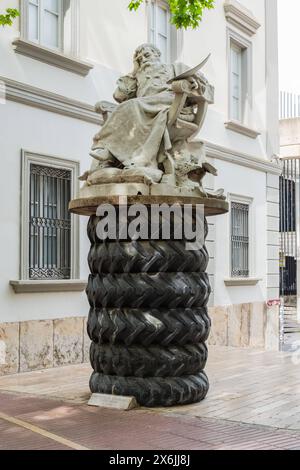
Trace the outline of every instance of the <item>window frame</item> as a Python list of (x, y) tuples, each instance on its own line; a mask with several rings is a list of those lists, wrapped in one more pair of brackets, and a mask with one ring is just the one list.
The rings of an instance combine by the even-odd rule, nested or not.
[[(65, 55), (78, 59), (80, 56), (80, 0), (70, 0), (70, 4), (68, 10), (65, 9), (64, 0), (60, 0), (61, 9), (61, 24), (59, 29), (60, 35), (59, 47), (55, 48), (44, 44), (40, 41), (36, 41), (29, 39), (28, 33), (29, 19), (28, 21), (29, 16), (28, 9), (29, 0), (21, 0), (20, 17), (20, 39), (27, 41), (42, 49), (49, 50), (53, 53)], [(68, 33), (69, 37), (66, 37), (67, 31)]]
[[(21, 154), (21, 213), (20, 236), (20, 279), (35, 282), (45, 281), (52, 282), (53, 278), (33, 279), (29, 277), (29, 243), (30, 239), (29, 230), (29, 209), (30, 197), (29, 193), (30, 187), (30, 165), (34, 164), (71, 171), (71, 199), (75, 198), (79, 188), (79, 183), (78, 179), (80, 167), (79, 162), (45, 154), (32, 152), (22, 149)], [(79, 218), (76, 214), (71, 214), (71, 261), (70, 280), (79, 278), (80, 271), (79, 264)]]
[[(253, 100), (253, 89), (252, 42), (242, 36), (229, 28), (227, 28), (227, 45), (228, 91), (228, 118), (229, 120), (245, 126), (249, 126), (252, 120)], [(231, 56), (232, 47), (235, 47), (241, 50), (241, 92), (240, 115), (240, 119), (238, 120), (233, 117), (232, 108), (232, 54)]]
[[(163, 0), (150, 0), (147, 5), (148, 9), (147, 15), (148, 21), (147, 20), (148, 26), (148, 42), (151, 43), (152, 30), (153, 30), (155, 39), (154, 44), (157, 48), (156, 37), (158, 35), (156, 27), (157, 17), (157, 8), (160, 7), (166, 10), (167, 14), (167, 59), (166, 63), (168, 64), (171, 63), (174, 58), (173, 56), (177, 54), (177, 43), (175, 47), (176, 51), (172, 51), (171, 45), (172, 39), (172, 26), (170, 23), (170, 10), (169, 6), (167, 2)], [(152, 28), (152, 18), (151, 9), (154, 5), (154, 28)]]
[[(229, 272), (228, 274), (230, 279), (238, 280), (241, 279), (249, 279), (254, 277), (255, 273), (255, 252), (254, 233), (253, 202), (253, 198), (241, 195), (229, 193), (228, 196), (228, 201), (230, 210), (228, 220), (229, 218), (229, 259), (228, 268)], [(249, 271), (247, 277), (243, 276), (233, 276), (232, 271), (232, 261), (233, 257), (231, 236), (232, 234), (232, 226), (231, 207), (232, 203), (236, 203), (241, 204), (248, 205), (249, 209), (248, 214), (248, 236), (249, 240), (248, 249), (248, 267)]]
[[(242, 65), (243, 59), (243, 49), (238, 45), (234, 42), (231, 42), (230, 49), (231, 54), (230, 59), (230, 91), (230, 118), (236, 120), (240, 122), (242, 120), (243, 114), (243, 69)], [(237, 54), (238, 62), (238, 70), (236, 73), (233, 69), (232, 53), (234, 49)], [(234, 90), (233, 75), (238, 75), (238, 88), (239, 92), (238, 96), (234, 96)], [(233, 116), (235, 112), (234, 109), (234, 99), (238, 100), (238, 114), (237, 112), (238, 117)]]
[(43, 42), (44, 20), (44, 12), (46, 9), (44, 5), (45, 0), (36, 0), (37, 4), (38, 12), (38, 39), (36, 40), (29, 38), (29, 4), (34, 2), (31, 0), (23, 0), (24, 5), (23, 12), (21, 10), (21, 14), (25, 15), (24, 30), (25, 35), (26, 39), (36, 44), (50, 49), (56, 51), (63, 52), (64, 46), (64, 23), (63, 19), (64, 15), (64, 9), (63, 4), (64, 0), (59, 0), (59, 6), (57, 14), (58, 18), (58, 47), (48, 45)]

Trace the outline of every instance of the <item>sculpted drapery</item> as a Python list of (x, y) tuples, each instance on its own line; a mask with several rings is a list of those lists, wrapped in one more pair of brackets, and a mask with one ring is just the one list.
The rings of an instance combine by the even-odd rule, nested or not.
[[(204, 158), (204, 147), (201, 142), (196, 153), (188, 148), (188, 138), (201, 128), (206, 112), (208, 103), (213, 102), (213, 88), (199, 70), (208, 58), (192, 70), (180, 63), (167, 65), (161, 62), (159, 49), (150, 44), (144, 44), (136, 49), (133, 60), (134, 66), (132, 73), (119, 78), (114, 96), (119, 105), (115, 105), (105, 102), (100, 102), (100, 112), (107, 117), (102, 127), (95, 136), (90, 154), (94, 158), (90, 171), (85, 172), (80, 179), (87, 181), (85, 186), (108, 184), (138, 183), (150, 186), (154, 184), (165, 184), (164, 188), (152, 188), (151, 191), (175, 191), (198, 194), (209, 196), (204, 190), (201, 182), (206, 172), (216, 174), (216, 170)], [(110, 105), (110, 115), (103, 113), (103, 103)], [(218, 192), (214, 194), (210, 193), (210, 197), (218, 197), (222, 194)], [(146, 194), (149, 189), (141, 188)], [(116, 190), (107, 186), (108, 190)], [(130, 191), (135, 191), (131, 185)]]
[[(121, 103), (112, 114), (94, 140), (93, 150), (105, 148), (120, 162), (127, 166), (139, 166), (157, 168), (157, 158), (167, 125), (168, 113), (175, 96), (167, 82), (187, 69), (181, 64), (174, 64), (169, 66), (159, 63), (146, 62), (143, 66), (139, 67), (135, 75), (129, 75), (119, 78), (118, 87), (114, 95), (115, 99)], [(118, 139), (116, 139), (116, 130), (118, 134)]]

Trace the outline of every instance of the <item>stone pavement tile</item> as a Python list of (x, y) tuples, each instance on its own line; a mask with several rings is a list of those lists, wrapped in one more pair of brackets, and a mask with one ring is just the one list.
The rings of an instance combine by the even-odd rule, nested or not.
[(238, 410), (225, 412), (221, 415), (222, 419), (234, 420), (238, 422), (248, 418), (250, 419), (252, 415), (252, 411), (254, 411), (249, 407), (248, 411), (243, 408), (239, 408)]
[(62, 398), (66, 400), (81, 402), (86, 402), (90, 396), (89, 385), (89, 379), (91, 372), (91, 367), (87, 364), (80, 364), (78, 365), (64, 366), (50, 369), (30, 372), (7, 376), (0, 377), (0, 390), (19, 392), (23, 394), (26, 393), (37, 395), (46, 395), (47, 397)]
[(256, 443), (250, 443), (247, 445), (241, 445), (237, 444), (233, 445), (225, 445), (218, 448), (218, 450), (279, 450), (272, 446), (267, 447), (267, 448), (263, 445)]
[(275, 435), (273, 439), (263, 439), (263, 443), (266, 445), (270, 445), (274, 446), (278, 448), (284, 449), (288, 449), (293, 446), (297, 446), (298, 445), (298, 441), (291, 438), (285, 437), (281, 438), (277, 437), (276, 439)]
[[(254, 431), (253, 432), (249, 431), (251, 432), (245, 432), (243, 435), (242, 433), (228, 436), (224, 438), (224, 442), (227, 444), (232, 444), (236, 442), (238, 440), (239, 443), (243, 443), (251, 441), (258, 442), (263, 438), (264, 442), (266, 442), (265, 438), (263, 433), (259, 433)], [(272, 440), (268, 443), (272, 444)]]
[[(211, 420), (171, 414), (159, 414), (155, 411), (151, 411), (140, 409), (127, 412), (89, 407), (84, 405), (65, 403), (59, 400), (41, 398), (7, 394), (1, 392), (0, 411), (16, 416), (26, 422), (66, 439), (91, 449), (114, 449), (118, 450), (129, 449), (185, 450), (194, 449), (267, 449), (296, 447), (300, 445), (300, 434), (256, 426), (217, 420)], [(21, 447), (29, 448), (32, 444), (33, 436), (24, 437), (25, 441), (19, 443)], [(43, 443), (35, 445), (43, 447)]]
[(287, 420), (289, 421), (285, 420), (284, 421), (284, 427), (288, 429), (296, 429), (300, 430), (300, 414), (298, 414), (291, 417)]
[(157, 434), (157, 436), (151, 436), (151, 444), (155, 447), (153, 448), (158, 448), (166, 450), (172, 448), (172, 450), (183, 450), (187, 448), (191, 448), (196, 449), (200, 447), (204, 448), (209, 449), (213, 448), (213, 446), (201, 441), (192, 440), (181, 436), (170, 435), (166, 436), (161, 433)]
[(20, 427), (16, 425), (6, 422), (0, 419), (0, 450), (25, 450), (29, 449), (36, 450), (70, 450), (69, 448), (57, 442), (55, 442), (45, 437), (37, 435), (26, 429)]
[(253, 410), (253, 412), (258, 419), (261, 419), (265, 417), (273, 417), (275, 420), (276, 416), (278, 418), (282, 407), (286, 402), (285, 402), (280, 401), (276, 402), (272, 405), (267, 405), (263, 407)]
[(223, 442), (223, 437), (219, 430), (211, 431), (204, 429), (200, 430), (196, 430), (194, 426), (192, 426), (188, 430), (186, 426), (181, 425), (179, 431), (169, 433), (173, 436), (176, 436), (182, 438), (189, 438), (190, 440), (195, 442), (200, 441), (209, 445), (213, 446)]

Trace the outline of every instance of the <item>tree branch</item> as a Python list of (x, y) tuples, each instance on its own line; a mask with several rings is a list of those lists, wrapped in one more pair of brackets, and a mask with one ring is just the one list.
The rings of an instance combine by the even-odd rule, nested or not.
[[(170, 8), (171, 16), (171, 23), (175, 25), (177, 29), (184, 28), (186, 29), (190, 27), (194, 29), (197, 28), (202, 20), (204, 10), (214, 8), (215, 0), (167, 0), (169, 4)], [(131, 0), (128, 6), (130, 11), (136, 11), (141, 5), (145, 0)]]

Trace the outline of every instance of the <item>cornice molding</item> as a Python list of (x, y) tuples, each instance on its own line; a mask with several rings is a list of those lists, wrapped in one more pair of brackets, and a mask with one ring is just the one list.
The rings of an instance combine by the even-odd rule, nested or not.
[(252, 12), (235, 0), (226, 0), (224, 4), (225, 18), (226, 16), (227, 21), (233, 25), (238, 28), (249, 36), (253, 36), (257, 31), (261, 25), (260, 24), (257, 19), (253, 16)]
[(255, 139), (261, 134), (260, 132), (256, 130), (246, 126), (236, 121), (232, 120), (225, 122), (225, 127), (230, 130), (241, 134), (251, 138)]
[(12, 43), (15, 52), (29, 57), (40, 61), (83, 76), (86, 76), (93, 67), (91, 63), (77, 59), (77, 58), (69, 56), (54, 50), (44, 47), (40, 45), (27, 40), (20, 38), (16, 38)]
[(225, 161), (242, 166), (266, 173), (272, 174), (280, 176), (282, 172), (281, 164), (261, 159), (248, 154), (243, 153), (238, 151), (235, 151), (207, 141), (203, 141), (205, 144), (206, 151), (206, 155), (211, 158)]
[(5, 84), (4, 95), (5, 99), (13, 101), (38, 108), (88, 122), (99, 125), (102, 123), (101, 118), (95, 111), (94, 106), (51, 92), (23, 83), (0, 76), (0, 80)]
[[(54, 93), (0, 76), (0, 82), (3, 82), (5, 86), (4, 93), (4, 98), (13, 101), (70, 117), (102, 126), (103, 122), (99, 114), (96, 113), (93, 106), (86, 103), (71, 99), (59, 94)], [(206, 148), (206, 152), (208, 157), (219, 159), (264, 172), (279, 176), (282, 172), (281, 167), (276, 163), (261, 159), (248, 154), (232, 150), (213, 143), (204, 141)], [(190, 143), (197, 142), (196, 140)]]

